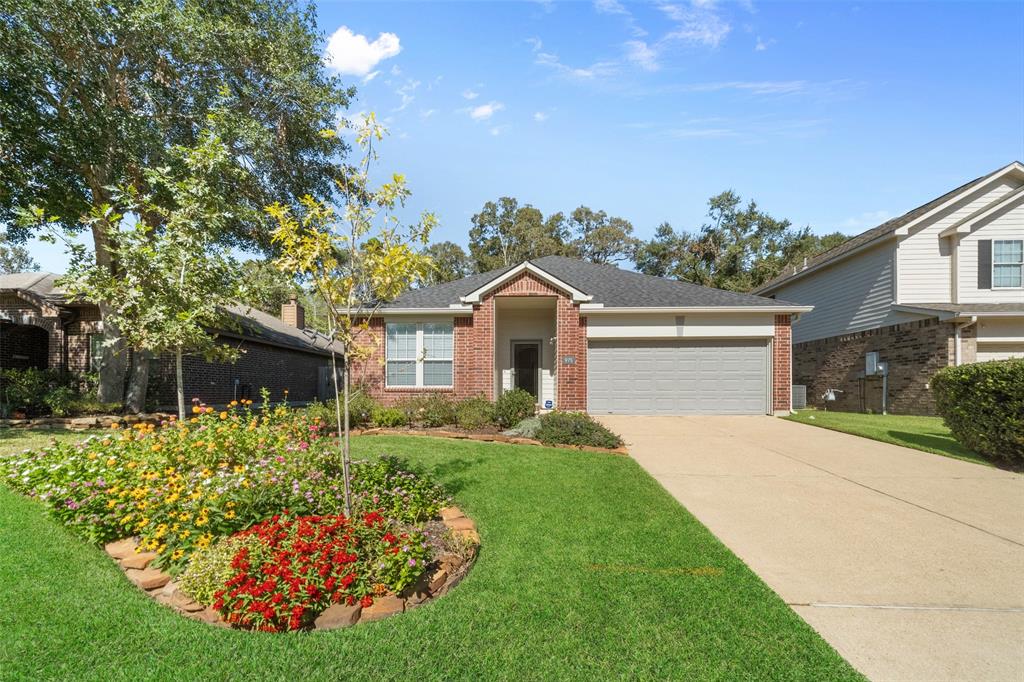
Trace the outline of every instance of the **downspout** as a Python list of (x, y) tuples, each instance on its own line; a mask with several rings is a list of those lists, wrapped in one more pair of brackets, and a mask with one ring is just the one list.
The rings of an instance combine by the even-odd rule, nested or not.
[(962, 342), (962, 330), (977, 323), (977, 316), (971, 316), (969, 319), (954, 326), (954, 366), (960, 366), (962, 363), (962, 352), (961, 348)]

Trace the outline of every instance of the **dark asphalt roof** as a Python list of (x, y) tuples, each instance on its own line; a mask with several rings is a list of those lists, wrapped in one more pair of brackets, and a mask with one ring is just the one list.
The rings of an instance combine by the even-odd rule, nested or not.
[[(622, 269), (612, 265), (601, 265), (561, 256), (548, 256), (528, 261), (533, 265), (559, 280), (593, 297), (591, 303), (612, 307), (759, 307), (769, 306), (790, 307), (797, 304), (748, 294), (720, 290), (671, 279), (656, 277)], [(514, 267), (510, 266), (451, 282), (408, 292), (384, 307), (389, 308), (445, 308), (452, 304), (460, 304), (460, 298), (483, 286)]]
[(899, 228), (911, 222), (941, 205), (958, 194), (971, 190), (995, 173), (989, 173), (968, 182), (961, 186), (902, 215), (857, 235), (838, 245), (808, 260), (807, 266), (795, 271), (789, 269), (775, 278), (755, 289), (755, 293), (769, 291), (787, 280), (815, 267), (840, 258), (846, 254), (874, 240), (889, 236)]
[[(229, 307), (228, 311), (238, 328), (222, 330), (225, 333), (234, 334), (247, 339), (308, 352), (329, 353), (327, 338), (311, 330), (301, 330), (284, 322), (277, 317), (245, 305), (237, 304)], [(55, 283), (59, 276), (49, 272), (30, 272), (0, 275), (0, 291), (22, 292), (49, 300), (58, 305), (67, 304), (65, 292)], [(341, 353), (340, 345), (335, 349)]]

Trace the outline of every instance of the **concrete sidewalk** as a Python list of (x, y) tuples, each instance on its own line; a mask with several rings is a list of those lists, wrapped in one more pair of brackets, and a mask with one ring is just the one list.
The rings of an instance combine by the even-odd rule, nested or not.
[(858, 669), (874, 680), (1024, 680), (1024, 477), (1009, 472), (770, 417), (660, 417), (604, 416), (599, 419), (623, 437), (633, 457)]

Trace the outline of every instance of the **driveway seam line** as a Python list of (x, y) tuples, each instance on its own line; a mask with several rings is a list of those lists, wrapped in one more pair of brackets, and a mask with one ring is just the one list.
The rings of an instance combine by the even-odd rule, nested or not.
[(849, 604), (812, 602), (808, 603), (794, 602), (787, 602), (788, 606), (845, 609), (863, 609), (896, 610), (941, 611), (988, 612), (1024, 613), (1024, 607), (991, 607), (957, 606), (917, 605), (882, 604), (878, 605), (866, 604)]

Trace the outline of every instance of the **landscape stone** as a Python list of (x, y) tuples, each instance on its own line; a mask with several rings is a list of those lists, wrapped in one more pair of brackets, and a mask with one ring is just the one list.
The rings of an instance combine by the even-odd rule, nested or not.
[(170, 580), (170, 576), (167, 574), (155, 569), (127, 569), (126, 576), (134, 583), (145, 590), (151, 590), (166, 585)]
[(452, 519), (461, 518), (465, 516), (463, 512), (457, 507), (445, 507), (440, 510), (440, 517), (446, 522)]
[(444, 585), (448, 578), (448, 572), (443, 568), (438, 570), (430, 577), (429, 586), (431, 593), (436, 593)]
[(369, 622), (381, 619), (404, 612), (405, 600), (395, 595), (386, 595), (381, 597), (375, 597), (372, 605), (362, 609), (361, 620)]
[(143, 552), (141, 553), (134, 553), (120, 560), (123, 569), (145, 569), (158, 555), (154, 552)]
[(471, 519), (464, 517), (459, 517), (444, 521), (445, 525), (450, 529), (454, 531), (469, 530), (476, 530), (475, 524)]
[(108, 555), (118, 560), (120, 560), (135, 554), (137, 543), (134, 538), (127, 538), (113, 542), (108, 543), (103, 547)]
[(330, 630), (348, 627), (353, 625), (359, 621), (362, 610), (362, 607), (358, 604), (353, 605), (337, 604), (333, 604), (320, 614), (314, 622), (315, 628), (321, 630)]
[(480, 544), (480, 537), (478, 531), (471, 529), (453, 530), (456, 536), (472, 542), (477, 545)]

